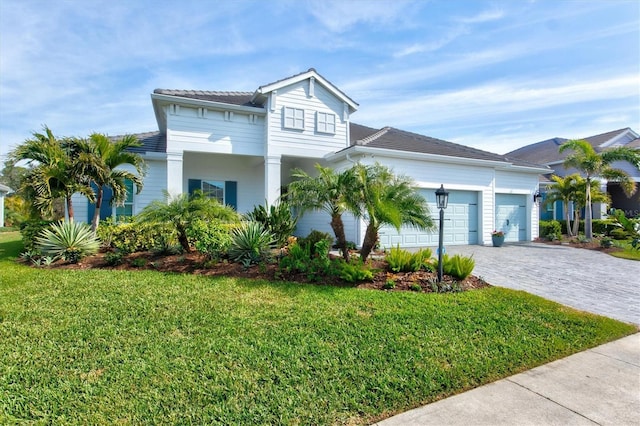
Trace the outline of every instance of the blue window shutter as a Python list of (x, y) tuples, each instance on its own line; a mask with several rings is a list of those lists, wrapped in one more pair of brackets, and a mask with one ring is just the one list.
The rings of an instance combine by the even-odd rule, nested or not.
[(190, 195), (194, 193), (194, 191), (202, 189), (201, 188), (201, 180), (197, 179), (189, 179), (188, 182), (188, 192)]
[(100, 211), (100, 219), (103, 220), (107, 218), (112, 217), (112, 213), (113, 209), (111, 205), (111, 200), (113, 195), (113, 191), (111, 187), (105, 186), (103, 189), (103, 196), (102, 203)]
[(237, 210), (237, 181), (225, 181), (225, 203), (230, 206)]
[[(112, 217), (112, 206), (110, 205), (113, 193), (112, 188), (105, 186), (103, 192), (103, 198), (101, 207), (100, 212), (100, 219), (103, 220), (107, 218)], [(90, 223), (92, 222), (95, 211), (96, 204), (88, 201), (88, 217), (87, 222)], [(93, 183), (91, 183), (91, 186), (97, 195), (97, 186)]]

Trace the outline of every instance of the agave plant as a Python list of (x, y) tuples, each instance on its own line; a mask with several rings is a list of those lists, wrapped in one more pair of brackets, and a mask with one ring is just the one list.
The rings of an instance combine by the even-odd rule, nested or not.
[(43, 255), (57, 258), (61, 258), (72, 263), (77, 263), (82, 257), (96, 253), (100, 246), (99, 240), (92, 232), (90, 226), (84, 223), (72, 221), (61, 221), (44, 230), (35, 238), (36, 246)]
[(240, 262), (244, 265), (256, 264), (262, 261), (268, 256), (270, 248), (274, 243), (274, 237), (269, 231), (265, 230), (262, 224), (258, 222), (247, 222), (233, 231), (233, 240), (228, 252), (229, 257), (234, 261)]

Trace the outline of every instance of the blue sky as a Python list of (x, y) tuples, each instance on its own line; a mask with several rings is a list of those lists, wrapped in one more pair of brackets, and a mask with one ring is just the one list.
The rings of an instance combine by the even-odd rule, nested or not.
[(391, 126), (502, 154), (525, 145), (557, 136), (576, 139), (629, 126), (640, 133), (640, 3), (636, 0), (444, 1), (363, 0), (187, 1), (98, 1), (0, 0), (0, 161), (16, 145), (46, 124), (59, 136), (86, 136), (94, 131), (114, 135), (157, 130), (149, 95), (155, 88), (253, 91), (259, 86), (313, 68), (361, 105), (351, 121), (373, 127)]

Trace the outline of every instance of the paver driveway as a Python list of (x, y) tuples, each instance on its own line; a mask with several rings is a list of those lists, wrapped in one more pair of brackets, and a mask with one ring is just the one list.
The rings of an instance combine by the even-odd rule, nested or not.
[(474, 274), (494, 285), (525, 291), (582, 310), (606, 316), (630, 323), (640, 324), (640, 262), (616, 258), (597, 251), (537, 243), (506, 244), (500, 248), (481, 246), (450, 246), (445, 248), (448, 254), (472, 255), (476, 262)]

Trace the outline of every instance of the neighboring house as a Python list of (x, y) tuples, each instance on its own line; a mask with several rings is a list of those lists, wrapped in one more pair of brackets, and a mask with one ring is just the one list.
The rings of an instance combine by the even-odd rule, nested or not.
[[(505, 155), (509, 158), (517, 158), (527, 161), (534, 161), (552, 168), (552, 173), (563, 177), (569, 174), (578, 172), (574, 169), (565, 169), (563, 165), (564, 159), (572, 152), (568, 150), (559, 154), (559, 146), (569, 139), (555, 137), (551, 139), (525, 146)], [(640, 149), (640, 139), (638, 134), (630, 128), (625, 128), (597, 135), (582, 138), (591, 144), (598, 153), (608, 148), (624, 146), (631, 148)], [(619, 184), (601, 179), (601, 189), (609, 194), (612, 202), (611, 207), (624, 210), (627, 216), (632, 217), (640, 215), (640, 190), (629, 198), (624, 194)], [(561, 201), (541, 209), (540, 217), (543, 221), (552, 219), (563, 220), (565, 216)], [(627, 162), (613, 163), (613, 167), (625, 170), (634, 179), (636, 183), (640, 183), (640, 171)], [(594, 205), (593, 214), (594, 218), (602, 218), (607, 213), (607, 205)], [(540, 188), (544, 199), (546, 187), (554, 182), (549, 179), (550, 173), (541, 177)]]
[[(368, 164), (378, 162), (392, 168), (395, 173), (410, 176), (430, 204), (434, 218), (438, 215), (435, 205), (435, 191), (442, 184), (450, 192), (449, 205), (445, 212), (445, 244), (490, 244), (493, 229), (503, 229), (507, 234), (507, 241), (529, 241), (538, 237), (538, 217), (533, 195), (538, 189), (538, 176), (550, 169), (524, 161), (512, 161), (503, 156), (389, 127), (377, 129), (351, 123), (351, 117), (358, 109), (357, 103), (312, 68), (305, 72), (259, 87), (253, 92), (223, 92), (156, 89), (151, 96), (159, 131), (137, 135), (144, 147), (136, 149), (149, 165), (143, 192), (128, 199), (126, 212), (107, 207), (102, 216), (139, 213), (151, 200), (161, 199), (163, 189), (174, 195), (199, 190), (243, 212), (251, 211), (255, 205), (276, 202), (283, 188), (291, 182), (291, 169), (298, 167), (312, 173), (316, 162), (342, 171), (357, 161)], [(381, 244), (388, 247), (397, 243), (404, 247), (437, 245), (438, 233), (427, 233), (407, 228), (398, 233), (394, 228), (386, 227), (380, 232)], [(297, 235), (305, 235), (313, 229), (330, 231), (329, 217), (319, 212), (305, 214), (298, 224)], [(345, 221), (347, 239), (358, 244), (362, 242), (366, 225), (361, 221), (349, 216)], [(90, 207), (79, 195), (75, 205), (76, 218), (89, 217)]]
[(0, 184), (0, 227), (4, 227), (5, 220), (4, 211), (4, 201), (5, 197), (11, 190), (10, 188), (2, 184)]

